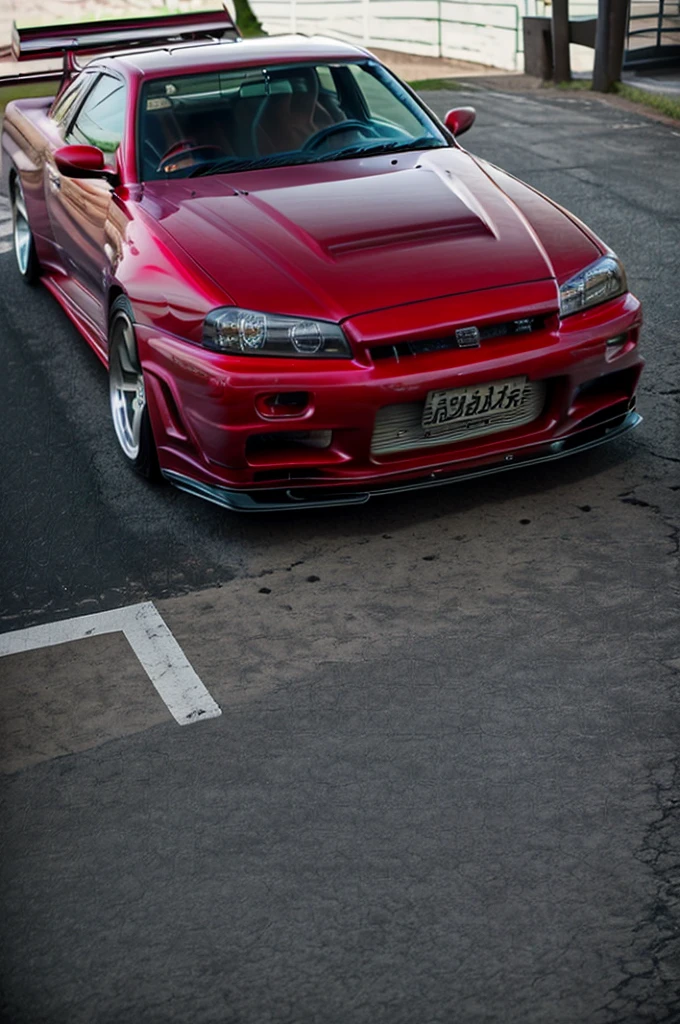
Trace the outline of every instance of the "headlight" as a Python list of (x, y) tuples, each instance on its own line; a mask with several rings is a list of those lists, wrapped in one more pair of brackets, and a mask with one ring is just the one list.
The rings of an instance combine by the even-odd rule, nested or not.
[(563, 317), (601, 303), (627, 292), (626, 276), (623, 266), (615, 256), (606, 256), (601, 258), (560, 286), (560, 315)]
[(219, 351), (242, 354), (271, 356), (329, 358), (351, 358), (351, 351), (341, 328), (334, 323), (275, 315), (232, 307), (221, 307), (210, 312), (204, 321), (203, 344), (207, 347)]

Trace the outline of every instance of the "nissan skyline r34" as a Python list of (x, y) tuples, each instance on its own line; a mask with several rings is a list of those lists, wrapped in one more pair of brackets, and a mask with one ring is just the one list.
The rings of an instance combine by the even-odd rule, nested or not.
[(47, 286), (109, 371), (111, 418), (121, 452), (132, 468), (231, 508), (257, 509), (364, 502), (369, 496), (425, 487), (561, 457), (607, 441), (636, 426), (635, 391), (643, 363), (637, 351), (642, 313), (617, 256), (575, 217), (519, 180), (462, 149), (457, 139), (475, 120), (472, 108), (453, 109), (440, 123), (414, 92), (365, 50), (331, 39), (290, 36), (240, 40), (226, 11), (15, 31), (14, 48), (19, 59), (64, 56), (64, 71), (51, 99), (20, 99), (8, 104), (2, 135), (2, 178), (12, 205), (16, 262), (25, 281)]

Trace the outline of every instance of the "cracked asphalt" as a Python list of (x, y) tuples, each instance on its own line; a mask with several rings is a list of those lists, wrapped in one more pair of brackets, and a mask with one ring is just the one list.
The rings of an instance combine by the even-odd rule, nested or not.
[(425, 94), (438, 114), (455, 105), (476, 105), (479, 120), (465, 140), (471, 150), (528, 181), (582, 217), (620, 254), (645, 310), (642, 428), (612, 445), (557, 463), (357, 508), (253, 518), (235, 516), (169, 488), (152, 489), (130, 476), (118, 458), (108, 421), (105, 372), (45, 291), (27, 292), (15, 275), (11, 254), (0, 255), (1, 584), (0, 632), (152, 599), (224, 715), (180, 730), (170, 717), (119, 633), (0, 659), (1, 760), (0, 1018), (12, 1024), (435, 1024), (641, 1024), (680, 1021), (680, 308), (677, 285), (680, 264), (679, 131), (574, 94), (505, 95), (474, 88)]

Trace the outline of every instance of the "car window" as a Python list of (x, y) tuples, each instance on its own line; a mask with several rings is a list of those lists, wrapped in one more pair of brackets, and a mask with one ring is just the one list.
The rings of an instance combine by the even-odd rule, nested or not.
[(78, 103), (94, 80), (95, 76), (94, 72), (84, 72), (78, 76), (64, 92), (55, 104), (51, 114), (52, 120), (58, 125), (63, 125), (67, 120), (70, 113), (75, 111)]
[(394, 126), (413, 134), (417, 133), (420, 121), (413, 109), (403, 103), (403, 98), (408, 95), (395, 80), (393, 90), (385, 88), (384, 82), (372, 72), (371, 66), (351, 65), (351, 72), (366, 104), (372, 119)]
[(442, 147), (449, 144), (439, 128), (402, 85), (385, 68), (370, 59), (354, 63), (335, 62), (324, 64), (300, 63), (180, 76), (147, 81), (141, 91), (137, 131), (140, 179), (147, 180), (305, 163), (346, 158), (360, 154)]
[(124, 127), (126, 92), (124, 83), (118, 79), (108, 75), (102, 75), (88, 94), (66, 136), (66, 143), (92, 145), (97, 147), (107, 154), (114, 154), (121, 141)]

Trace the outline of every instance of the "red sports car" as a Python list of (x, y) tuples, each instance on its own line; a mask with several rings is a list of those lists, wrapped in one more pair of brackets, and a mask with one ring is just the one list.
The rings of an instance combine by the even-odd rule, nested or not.
[[(642, 314), (617, 257), (581, 222), (538, 192), (462, 149), (456, 139), (475, 120), (472, 108), (452, 109), (441, 124), (414, 92), (364, 50), (332, 39), (292, 37), (238, 40), (225, 13), (16, 32), (15, 49), (20, 58), (65, 54), (65, 74), (54, 99), (27, 99), (8, 104), (2, 137), (4, 186), (12, 200), (17, 267), (27, 282), (43, 281), (109, 370), (112, 423), (121, 449), (131, 467), (232, 509), (259, 509), (348, 503), (564, 456), (606, 441), (638, 425), (634, 394), (643, 363), (637, 351)], [(75, 51), (101, 54), (78, 69)]]

